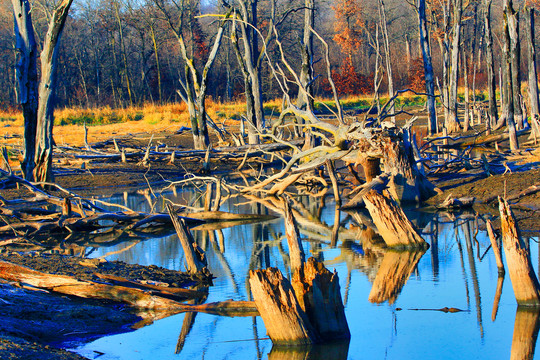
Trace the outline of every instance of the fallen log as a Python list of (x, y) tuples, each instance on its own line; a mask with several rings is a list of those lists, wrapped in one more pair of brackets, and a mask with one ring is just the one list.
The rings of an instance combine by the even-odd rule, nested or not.
[(540, 286), (537, 278), (535, 274), (526, 248), (520, 236), (514, 216), (507, 202), (499, 197), (499, 208), (501, 219), (501, 229), (504, 249), (508, 270), (518, 305), (535, 306), (540, 306)]
[(192, 274), (197, 273), (202, 273), (211, 276), (207, 268), (207, 261), (203, 251), (199, 249), (192, 236), (186, 226), (184, 221), (180, 219), (171, 205), (167, 203), (167, 209), (174, 226), (179, 239), (183, 248), (188, 272)]
[(108, 274), (95, 273), (94, 275), (99, 278), (108, 282), (118, 285), (136, 288), (149, 291), (157, 295), (165, 297), (171, 297), (183, 300), (187, 299), (202, 298), (208, 295), (204, 292), (181, 288), (158, 286), (159, 285), (145, 284), (129, 280), (125, 278)]
[(429, 246), (424, 240), (416, 231), (399, 205), (393, 199), (380, 194), (373, 189), (364, 196), (365, 204), (377, 228), (379, 233), (388, 247), (418, 248), (426, 248)]
[(244, 301), (234, 301), (230, 300), (205, 304), (195, 305), (182, 303), (164, 296), (178, 295), (201, 298), (207, 295), (201, 292), (187, 289), (171, 288), (155, 289), (161, 287), (145, 284), (135, 283), (129, 280), (109, 275), (99, 274), (100, 278), (108, 281), (117, 280), (124, 285), (113, 285), (88, 281), (82, 281), (70, 276), (51, 274), (41, 272), (19, 265), (4, 261), (0, 261), (0, 278), (10, 281), (19, 282), (37, 288), (78, 297), (106, 300), (125, 303), (137, 308), (164, 311), (180, 312), (184, 311), (197, 312), (204, 312), (212, 314), (230, 316), (257, 316), (257, 310), (254, 302)]
[(446, 210), (458, 209), (469, 208), (473, 206), (475, 199), (475, 197), (470, 197), (452, 198), (450, 194), (445, 200), (444, 202), (438, 205), (437, 206), (438, 209), (448, 209)]

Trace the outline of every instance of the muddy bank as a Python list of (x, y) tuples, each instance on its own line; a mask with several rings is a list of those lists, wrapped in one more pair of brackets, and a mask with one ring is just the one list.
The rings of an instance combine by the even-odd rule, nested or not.
[(5, 283), (0, 283), (0, 359), (84, 359), (79, 355), (62, 350), (56, 347), (87, 342), (104, 335), (130, 331), (132, 326), (140, 320), (139, 316), (129, 313), (127, 308), (121, 305), (108, 305), (93, 301), (83, 300), (61, 296), (41, 291), (32, 291), (15, 287)]

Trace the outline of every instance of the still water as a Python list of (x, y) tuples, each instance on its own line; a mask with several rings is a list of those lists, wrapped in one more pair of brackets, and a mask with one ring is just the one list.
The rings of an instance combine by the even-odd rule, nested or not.
[[(300, 219), (304, 250), (307, 256), (314, 256), (323, 261), (328, 269), (337, 269), (351, 335), (351, 343), (294, 351), (273, 350), (260, 317), (222, 317), (205, 314), (178, 314), (156, 321), (152, 324), (131, 332), (104, 337), (72, 350), (92, 359), (387, 359), (509, 359), (512, 353), (519, 358), (534, 357), (539, 321), (538, 313), (518, 310), (509, 277), (499, 278), (495, 261), (487, 234), (478, 229), (473, 215), (452, 218), (445, 214), (407, 213), (431, 246), (425, 253), (400, 254), (366, 249), (361, 246), (356, 228), (358, 217), (345, 213), (339, 214), (340, 230), (337, 247), (330, 247), (332, 229), (336, 219), (335, 207), (330, 201), (324, 206), (320, 200), (301, 198), (295, 206), (305, 218)], [(283, 220), (279, 218), (265, 223), (241, 225), (218, 230), (194, 230), (194, 237), (207, 254), (210, 271), (216, 278), (209, 290), (208, 302), (228, 300), (251, 300), (247, 279), (249, 270), (273, 266), (290, 276)], [(175, 235), (120, 243), (112, 246), (89, 249), (90, 256), (146, 265), (152, 264), (176, 270), (184, 270), (182, 249)], [(107, 200), (142, 211), (161, 210), (164, 204), (163, 195), (177, 204), (192, 204), (193, 191), (166, 193), (154, 198), (150, 193), (120, 194)], [(242, 198), (231, 198), (224, 203), (220, 210), (241, 213), (274, 214), (262, 204)], [(530, 237), (529, 243), (533, 265), (538, 273), (538, 237)], [(437, 311), (445, 307), (463, 310), (456, 313)]]

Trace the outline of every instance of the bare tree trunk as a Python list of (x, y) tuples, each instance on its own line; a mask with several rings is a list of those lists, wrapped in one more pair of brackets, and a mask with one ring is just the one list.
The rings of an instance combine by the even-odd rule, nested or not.
[(37, 182), (47, 182), (52, 181), (52, 168), (53, 140), (52, 131), (54, 123), (54, 113), (56, 81), (56, 72), (59, 43), (68, 13), (73, 0), (63, 0), (54, 10), (50, 21), (41, 54), (41, 79), (39, 89), (39, 101), (37, 125), (36, 144), (36, 154), (35, 152), (36, 167), (34, 171), (34, 177)]
[[(388, 95), (390, 99), (394, 94), (393, 75), (392, 76), (391, 58), (389, 40), (387, 23), (385, 6), (383, 0), (379, 0), (379, 13), (381, 24), (381, 28), (383, 36), (383, 40), (385, 51), (385, 56), (386, 68), (388, 80)], [(394, 104), (392, 104), (388, 114), (392, 115), (395, 113)], [(391, 119), (395, 124), (395, 116), (392, 116)]]
[[(491, 10), (492, 0), (485, 0), (484, 5), (484, 19), (486, 47), (486, 58), (487, 76), (488, 84), (489, 104), (488, 115), (492, 124), (498, 123), (498, 116), (496, 94), (496, 82), (493, 57), (493, 39), (491, 25)], [(501, 96), (502, 94), (502, 88), (501, 90)]]
[(464, 95), (465, 107), (464, 111), (463, 130), (465, 132), (469, 131), (470, 119), (469, 112), (470, 108), (470, 104), (469, 97), (470, 96), (469, 89), (468, 73), (467, 54), (464, 47), (462, 54), (462, 65), (463, 69), (464, 91)]
[(535, 29), (534, 8), (527, 8), (529, 15), (528, 34), (527, 38), (528, 58), (528, 88), (530, 104), (531, 121), (532, 131), (536, 134), (530, 134), (539, 138), (540, 135), (540, 130), (537, 123), (534, 119), (537, 119), (540, 115), (539, 109), (538, 82), (536, 64), (536, 53), (534, 40), (535, 38)]
[[(297, 107), (302, 110), (306, 110), (312, 112), (314, 107), (313, 94), (313, 88), (312, 84), (313, 78), (313, 36), (312, 29), (314, 26), (314, 15), (315, 11), (314, 6), (314, 0), (305, 0), (304, 21), (304, 25), (302, 45), (302, 62), (301, 71), (299, 76), (301, 84), (305, 91), (300, 90), (298, 94), (297, 103)], [(306, 139), (309, 138), (309, 146), (314, 146), (311, 132), (306, 132)], [(304, 121), (301, 117), (297, 117), (297, 121), (303, 123)]]
[(429, 36), (426, 23), (425, 4), (425, 0), (418, 0), (417, 3), (418, 11), (420, 44), (421, 44), (424, 68), (427, 98), (428, 112), (429, 119), (428, 123), (429, 133), (434, 134), (438, 131), (437, 126), (437, 120), (435, 104), (434, 89), (434, 79), (430, 45), (428, 40)]
[(523, 128), (523, 115), (521, 105), (521, 73), (520, 68), (521, 62), (519, 32), (519, 15), (514, 9), (512, 0), (505, 0), (505, 8), (504, 12), (505, 20), (508, 25), (509, 38), (510, 40), (509, 45), (511, 68), (511, 72), (509, 72), (512, 88), (512, 93), (514, 112), (514, 122), (519, 128)]
[(457, 87), (459, 72), (459, 53), (461, 33), (462, 4), (462, 0), (454, 0), (453, 7), (454, 5), (453, 14), (453, 26), (452, 35), (453, 35), (451, 47), (451, 60), (449, 78), (448, 84), (449, 90), (448, 111), (449, 115), (446, 121), (445, 126), (449, 132), (454, 132), (459, 130), (460, 126), (457, 111), (458, 100), (457, 95)]
[(35, 164), (35, 142), (37, 126), (38, 91), (37, 68), (37, 48), (31, 16), (31, 3), (27, 0), (12, 0), (14, 16), (14, 30), (16, 38), (16, 42), (15, 47), (18, 54), (18, 61), (16, 67), (16, 77), (18, 81), (18, 101), (22, 105), (24, 121), (24, 158), (21, 167), (25, 179), (32, 181)]
[[(182, 21), (175, 25), (169, 12), (162, 2), (155, 0), (158, 7), (164, 15), (178, 42), (180, 48), (180, 52), (185, 63), (185, 83), (181, 82), (185, 95), (180, 91), (177, 92), (187, 104), (191, 122), (195, 148), (199, 150), (206, 149), (210, 144), (207, 125), (207, 116), (205, 106), (207, 91), (208, 75), (213, 65), (222, 42), (224, 30), (230, 16), (232, 8), (223, 17), (214, 40), (210, 53), (201, 73), (195, 65), (193, 57), (188, 53), (182, 30)], [(179, 7), (183, 4), (177, 4)]]
[[(508, 80), (507, 83), (507, 120), (509, 135), (510, 149), (515, 150), (519, 148), (514, 117), (515, 106), (514, 85), (516, 75), (513, 71), (513, 62), (515, 62), (515, 55), (512, 49), (512, 44), (516, 44), (516, 39), (512, 40), (511, 27), (511, 19), (513, 11), (511, 0), (505, 0), (504, 17), (504, 26), (505, 44), (504, 44), (506, 52), (505, 54), (506, 58), (505, 68)], [(513, 33), (514, 37), (517, 33)]]

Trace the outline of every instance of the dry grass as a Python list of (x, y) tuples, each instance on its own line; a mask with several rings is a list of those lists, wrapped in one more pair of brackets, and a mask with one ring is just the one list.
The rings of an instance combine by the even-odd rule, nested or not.
[[(54, 133), (55, 141), (60, 145), (68, 144), (75, 146), (80, 146), (84, 144), (84, 122), (88, 127), (88, 141), (92, 143), (115, 137), (144, 132), (152, 133), (175, 130), (182, 126), (190, 127), (189, 118), (187, 107), (184, 103), (161, 105), (147, 104), (143, 106), (120, 109), (113, 109), (109, 107), (95, 108), (64, 108), (55, 110), (55, 122)], [(207, 102), (207, 111), (210, 117), (219, 125), (230, 125), (235, 126), (241, 115), (245, 113), (246, 107), (244, 100), (225, 103), (214, 102), (211, 98)], [(13, 138), (9, 135), (23, 135), (23, 120), (21, 112), (0, 111), (0, 136), (3, 145), (22, 145), (22, 137)], [(371, 96), (351, 96), (342, 99), (343, 105), (352, 107), (371, 103)], [(282, 104), (280, 98), (265, 102), (264, 107), (267, 116), (278, 114)], [(404, 94), (402, 98), (414, 97), (414, 94)], [(331, 104), (333, 100), (322, 100), (327, 104)]]

